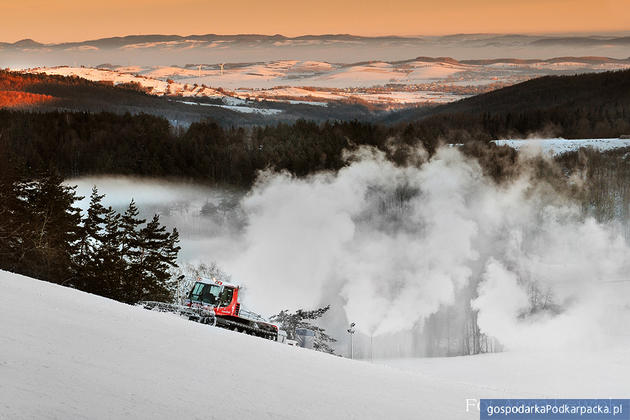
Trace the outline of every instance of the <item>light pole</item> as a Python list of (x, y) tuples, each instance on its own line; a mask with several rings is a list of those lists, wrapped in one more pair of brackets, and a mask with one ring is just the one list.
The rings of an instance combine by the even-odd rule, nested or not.
[(373, 362), (373, 333), (370, 338), (370, 362)]
[(355, 333), (355, 329), (354, 328), (356, 324), (353, 321), (350, 325), (350, 328), (346, 331), (349, 333), (350, 337), (350, 354), (352, 360), (353, 358), (353, 334)]

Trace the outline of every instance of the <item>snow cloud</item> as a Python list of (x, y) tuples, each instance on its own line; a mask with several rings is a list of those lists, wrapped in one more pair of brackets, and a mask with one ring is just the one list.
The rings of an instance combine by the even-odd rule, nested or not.
[[(234, 207), (224, 206), (223, 217), (179, 218), (171, 213), (169, 221), (183, 231), (183, 259), (219, 263), (245, 290), (251, 308), (268, 315), (283, 309), (311, 308), (331, 303), (343, 309), (344, 322), (353, 321), (364, 335), (394, 334), (410, 330), (445, 306), (470, 304), (478, 313), (478, 324), (482, 332), (496, 338), (509, 349), (615, 342), (620, 327), (630, 321), (630, 292), (623, 281), (630, 267), (630, 249), (613, 225), (604, 225), (582, 215), (579, 208), (545, 185), (534, 183), (527, 175), (502, 187), (484, 176), (478, 164), (453, 148), (443, 148), (433, 158), (418, 166), (399, 167), (386, 160), (380, 152), (365, 148), (348, 157), (350, 164), (335, 174), (323, 173), (299, 179), (284, 173), (263, 172), (252, 190), (239, 196)], [(190, 199), (192, 187), (160, 186), (148, 200), (159, 196), (166, 202), (184, 198), (195, 203), (188, 211), (197, 214), (206, 202), (220, 208), (222, 191), (198, 188)], [(240, 214), (231, 229), (217, 229), (231, 211)], [(136, 191), (151, 187), (135, 182)], [(89, 185), (100, 183), (92, 178)]]

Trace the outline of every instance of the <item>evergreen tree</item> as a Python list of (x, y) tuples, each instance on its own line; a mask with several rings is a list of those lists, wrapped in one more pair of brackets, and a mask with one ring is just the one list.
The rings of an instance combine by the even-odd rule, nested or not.
[(24, 200), (25, 190), (25, 183), (20, 180), (17, 174), (9, 163), (5, 156), (0, 154), (0, 263), (0, 267), (13, 271), (18, 271), (18, 262), (22, 253), (22, 240), (29, 228), (28, 223), (26, 204)]
[(114, 299), (119, 300), (123, 300), (124, 292), (122, 285), (121, 279), (124, 274), (125, 268), (124, 261), (122, 257), (120, 231), (120, 215), (109, 206), (105, 216), (101, 244), (95, 253), (94, 266), (97, 272), (95, 279), (95, 285), (98, 289), (93, 292)]
[(324, 307), (309, 311), (299, 309), (293, 313), (287, 310), (283, 310), (278, 314), (271, 317), (271, 321), (279, 323), (281, 329), (287, 332), (288, 339), (296, 339), (296, 329), (301, 328), (307, 328), (315, 332), (314, 348), (315, 350), (333, 354), (334, 350), (330, 347), (330, 343), (336, 342), (336, 340), (328, 335), (323, 328), (312, 324), (310, 321), (314, 321), (322, 316), (330, 309), (330, 304)]
[(133, 199), (132, 199), (127, 209), (120, 219), (122, 254), (130, 260), (136, 259), (140, 242), (139, 233), (139, 226), (147, 221), (144, 219), (138, 219), (139, 211)]
[(57, 283), (71, 283), (74, 276), (73, 258), (77, 253), (80, 237), (80, 209), (73, 204), (81, 198), (76, 195), (75, 187), (70, 187), (63, 184), (63, 180), (60, 176), (53, 174), (28, 183), (25, 189), (25, 197), (28, 217), (27, 222), (30, 228), (23, 239), (21, 265), (27, 275)]
[(102, 230), (106, 220), (107, 210), (102, 204), (103, 195), (98, 194), (97, 186), (93, 186), (90, 198), (90, 203), (83, 221), (81, 231), (81, 238), (78, 247), (78, 252), (76, 257), (77, 275), (75, 286), (82, 290), (90, 292), (95, 292), (100, 288), (97, 284), (98, 271), (97, 264), (98, 264), (97, 253), (103, 242), (103, 235)]
[(32, 180), (19, 176), (4, 156), (0, 155), (0, 163), (8, 163), (0, 167), (0, 269), (8, 270), (29, 276), (78, 288), (82, 290), (130, 303), (143, 299), (170, 300), (174, 286), (170, 282), (171, 272), (177, 265), (179, 235), (176, 229), (169, 233), (160, 223), (157, 215), (142, 229), (143, 220), (138, 218), (139, 212), (133, 199), (123, 216), (110, 207), (106, 209), (102, 203), (104, 196), (94, 187), (91, 194), (89, 206), (83, 219), (75, 203), (83, 197), (76, 196), (75, 187), (64, 186), (62, 177), (55, 174)]
[(140, 226), (147, 221), (139, 218), (139, 211), (133, 199), (132, 199), (127, 209), (120, 219), (120, 231), (121, 251), (120, 255), (124, 269), (121, 279), (121, 300), (131, 302), (139, 300), (135, 291), (138, 289), (138, 284), (142, 278), (142, 260), (141, 249)]
[(176, 260), (180, 248), (177, 244), (180, 236), (175, 228), (169, 235), (164, 226), (160, 225), (158, 214), (139, 231), (139, 253), (132, 269), (133, 273), (139, 273), (134, 282), (134, 287), (130, 288), (126, 301), (133, 302), (141, 300), (162, 300), (166, 301), (172, 299), (172, 286), (169, 281), (171, 277), (170, 272), (171, 268), (177, 267)]

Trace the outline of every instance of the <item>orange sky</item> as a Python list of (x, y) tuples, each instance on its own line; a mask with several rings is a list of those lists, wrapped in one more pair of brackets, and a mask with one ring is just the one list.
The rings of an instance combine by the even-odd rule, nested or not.
[(461, 33), (608, 32), (630, 30), (630, 0), (364, 0), (222, 0), (54, 0), (0, 0), (2, 23), (0, 27), (0, 41), (13, 42), (27, 37), (43, 42), (77, 41), (112, 36), (155, 33), (184, 35), (213, 33), (224, 34), (249, 33), (295, 35), (333, 33), (349, 33), (359, 35), (427, 35)]

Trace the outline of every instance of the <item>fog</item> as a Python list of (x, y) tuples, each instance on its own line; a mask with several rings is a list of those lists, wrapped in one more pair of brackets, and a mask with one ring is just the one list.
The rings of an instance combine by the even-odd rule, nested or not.
[[(427, 162), (409, 167), (394, 166), (379, 152), (365, 148), (347, 157), (349, 164), (337, 173), (323, 173), (300, 179), (285, 173), (264, 172), (250, 191), (220, 189), (189, 184), (130, 178), (83, 178), (69, 180), (86, 197), (94, 184), (106, 195), (105, 203), (122, 210), (133, 197), (146, 218), (156, 211), (165, 225), (176, 226), (182, 235), (180, 262), (215, 262), (245, 288), (246, 305), (267, 316), (284, 309), (313, 308), (330, 304), (333, 308), (322, 322), (339, 341), (337, 351), (346, 353), (347, 323), (356, 322), (358, 350), (365, 358), (370, 351), (377, 356), (413, 356), (414, 336), (422, 333), (425, 319), (448, 307), (478, 310), (477, 322), (481, 332), (498, 341), (507, 350), (583, 348), (614, 345), (628, 339), (624, 329), (630, 320), (630, 291), (627, 274), (630, 268), (630, 248), (613, 224), (602, 224), (582, 215), (578, 207), (548, 185), (533, 181), (524, 165), (521, 178), (500, 187), (483, 175), (480, 166), (453, 148), (443, 148)], [(368, 349), (369, 337), (374, 337), (374, 349)]]

